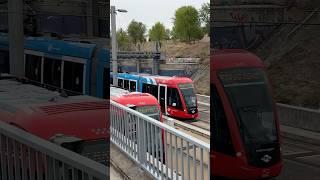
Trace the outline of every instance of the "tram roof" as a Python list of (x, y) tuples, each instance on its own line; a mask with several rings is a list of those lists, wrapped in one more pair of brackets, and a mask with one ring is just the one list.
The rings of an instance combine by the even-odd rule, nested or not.
[(215, 50), (211, 50), (211, 70), (219, 70), (232, 68), (249, 67), (264, 68), (265, 66), (261, 59), (259, 58), (255, 55), (245, 50), (239, 49), (213, 49)]
[(148, 93), (134, 92), (129, 92), (129, 91), (114, 87), (111, 87), (110, 91), (111, 99), (112, 100), (121, 104), (125, 106), (130, 105), (140, 106), (151, 105), (159, 105), (157, 100), (155, 97)]
[(0, 80), (0, 120), (6, 122), (10, 123), (25, 130), (45, 139), (52, 138), (54, 135), (61, 134), (69, 136), (70, 135), (84, 140), (102, 138), (109, 134), (105, 131), (101, 134), (97, 134), (92, 130), (100, 129), (108, 124), (108, 105), (107, 101), (87, 96), (75, 96), (63, 97), (59, 96), (57, 92), (53, 92), (40, 87), (34, 86), (29, 84), (25, 84), (12, 80)]
[(141, 74), (137, 74), (123, 73), (119, 73), (120, 77), (125, 78), (132, 79), (134, 80), (139, 79), (140, 76), (142, 80), (145, 80), (151, 82), (151, 84), (155, 84), (155, 80), (156, 81), (159, 83), (173, 84), (186, 83), (192, 83), (192, 81), (191, 79), (187, 77), (173, 76), (163, 76), (157, 75)]
[(36, 86), (29, 84), (25, 84), (12, 79), (7, 79), (3, 80), (0, 80), (0, 109), (13, 113), (20, 111), (28, 111), (36, 109), (36, 108), (62, 105), (68, 104), (88, 102), (102, 102), (105, 101), (94, 97), (84, 95), (63, 97), (56, 91), (51, 91), (41, 87)]
[[(25, 49), (42, 52), (45, 53), (52, 55), (59, 56), (68, 56), (86, 59), (90, 59), (92, 57), (96, 44), (84, 43), (79, 42), (75, 42), (64, 40), (53, 39), (49, 37), (26, 37), (25, 40), (24, 45)], [(0, 48), (4, 49), (8, 49), (8, 34), (6, 33), (0, 33)]]

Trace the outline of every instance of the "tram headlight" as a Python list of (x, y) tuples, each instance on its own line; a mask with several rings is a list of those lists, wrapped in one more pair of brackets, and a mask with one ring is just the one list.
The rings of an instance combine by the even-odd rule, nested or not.
[(242, 155), (242, 153), (241, 152), (237, 152), (236, 155), (237, 157), (241, 157)]

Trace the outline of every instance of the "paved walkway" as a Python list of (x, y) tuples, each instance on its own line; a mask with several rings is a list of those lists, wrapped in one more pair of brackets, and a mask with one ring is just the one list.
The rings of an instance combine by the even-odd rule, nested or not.
[(113, 180), (121, 180), (126, 179), (116, 170), (115, 169), (112, 165), (110, 168), (110, 179)]
[[(145, 172), (139, 167), (138, 167), (136, 163), (132, 160), (125, 154), (121, 151), (112, 143), (111, 144), (110, 151), (111, 165), (113, 166), (110, 173), (112, 178), (112, 175), (121, 179), (144, 180), (152, 180), (152, 178)], [(114, 172), (111, 172), (113, 168)]]

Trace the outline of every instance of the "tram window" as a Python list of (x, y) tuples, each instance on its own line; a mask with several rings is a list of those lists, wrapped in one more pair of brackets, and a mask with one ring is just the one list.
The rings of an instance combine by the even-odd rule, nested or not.
[(0, 73), (8, 73), (10, 72), (9, 61), (9, 52), (7, 51), (0, 51)]
[(211, 123), (210, 127), (212, 128), (211, 133), (213, 134), (213, 138), (211, 138), (212, 149), (218, 152), (226, 154), (233, 156), (235, 155), (235, 151), (233, 145), (228, 124), (223, 106), (215, 85), (211, 82), (211, 95), (210, 102), (211, 106), (211, 111), (210, 115)]
[(44, 83), (52, 86), (59, 87), (60, 89), (61, 85), (61, 60), (58, 60), (49, 58), (45, 58), (44, 61)]
[(123, 88), (123, 79), (118, 79), (118, 87)]
[(146, 84), (143, 83), (142, 88), (142, 92), (145, 93), (150, 93), (151, 91), (151, 89), (150, 85)]
[(136, 82), (134, 81), (130, 81), (130, 91), (136, 92), (134, 91), (136, 91)]
[(83, 93), (83, 76), (84, 68), (83, 64), (73, 62), (65, 61), (64, 64), (64, 78), (63, 76), (64, 81), (63, 85), (64, 89), (79, 93)]
[(110, 78), (110, 82), (109, 83), (113, 85), (113, 78)]
[(129, 80), (124, 80), (124, 89), (128, 90), (129, 88)]
[(105, 67), (104, 69), (103, 80), (103, 98), (108, 99), (109, 99), (110, 91), (109, 85), (113, 83), (111, 82), (110, 84), (110, 80), (111, 80), (112, 82), (112, 79), (113, 78), (110, 79), (110, 76), (109, 71), (110, 73), (110, 69)]
[(29, 79), (31, 80), (40, 82), (41, 80), (41, 61), (42, 57), (28, 54), (26, 54), (25, 59), (25, 76)]
[(148, 93), (152, 95), (158, 99), (158, 86), (154, 85), (147, 84), (143, 83), (142, 88), (142, 92), (144, 93)]
[[(169, 88), (168, 86), (167, 90), (168, 88), (167, 93), (167, 102), (168, 106), (174, 107), (178, 109), (182, 109), (183, 111), (183, 109), (180, 97), (177, 89), (175, 88)], [(173, 106), (174, 104), (175, 102), (175, 106)]]

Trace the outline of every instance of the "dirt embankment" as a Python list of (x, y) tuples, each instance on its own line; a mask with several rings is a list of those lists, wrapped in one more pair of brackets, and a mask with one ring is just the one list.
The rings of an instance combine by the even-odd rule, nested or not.
[[(208, 66), (210, 65), (210, 41), (208, 37), (207, 37), (199, 41), (190, 44), (182, 42), (174, 41), (165, 41), (161, 42), (161, 49), (160, 51), (166, 54), (166, 57), (185, 57), (200, 58), (200, 64)], [(195, 81), (195, 85), (196, 93), (200, 94), (209, 95), (210, 93), (210, 72), (208, 69), (207, 72), (203, 73), (202, 74), (200, 78), (196, 78), (199, 79)], [(140, 46), (141, 50), (150, 51), (154, 50), (155, 46), (153, 42), (148, 42)]]
[[(292, 31), (296, 25), (286, 25), (281, 28), (280, 27), (279, 32), (275, 33), (273, 37), (259, 48), (256, 52), (268, 65), (268, 74), (272, 84), (275, 97), (277, 102), (306, 107), (320, 109), (320, 52), (319, 48), (320, 40), (320, 25), (304, 25), (290, 36), (288, 37), (288, 33)], [(294, 8), (289, 11), (289, 18), (298, 22), (307, 17), (310, 12), (306, 13), (303, 9), (307, 9), (305, 8)], [(314, 14), (310, 20), (305, 23), (311, 24), (320, 24), (320, 12)]]

